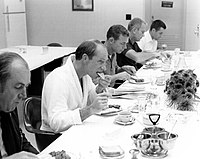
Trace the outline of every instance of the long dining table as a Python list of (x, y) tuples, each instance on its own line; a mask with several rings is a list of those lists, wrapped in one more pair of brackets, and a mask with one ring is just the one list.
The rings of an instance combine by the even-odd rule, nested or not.
[[(174, 148), (168, 151), (166, 159), (197, 159), (199, 158), (200, 128), (200, 118), (198, 105), (198, 101), (196, 105), (196, 111), (180, 111), (167, 107), (166, 96), (164, 92), (165, 85), (155, 85), (155, 79), (162, 77), (166, 80), (174, 70), (173, 64), (168, 71), (162, 69), (162, 62), (161, 67), (150, 69), (141, 68), (136, 74), (139, 77), (144, 78), (146, 82), (143, 84), (136, 84), (128, 80), (115, 91), (119, 93), (109, 99), (108, 104), (111, 105), (120, 105), (122, 110), (134, 110), (139, 101), (140, 97), (153, 92), (158, 94), (158, 98), (159, 104), (152, 106), (150, 111), (154, 113), (159, 113), (161, 117), (157, 126), (161, 127), (170, 132), (178, 135)], [(74, 125), (66, 131), (62, 133), (63, 134), (38, 155), (41, 159), (50, 158), (49, 152), (65, 150), (64, 151), (71, 156), (72, 159), (100, 159), (99, 148), (101, 146), (108, 146), (119, 145), (124, 150), (125, 154), (124, 159), (132, 159), (133, 157), (129, 150), (136, 149), (136, 147), (131, 137), (133, 135), (142, 132), (145, 127), (151, 127), (143, 123), (143, 118), (145, 113), (144, 110), (136, 109), (135, 111), (131, 111), (135, 121), (127, 125), (115, 122), (118, 114), (106, 115), (99, 114), (91, 116), (80, 125)], [(188, 68), (193, 69), (196, 74), (200, 77), (200, 70), (198, 70), (199, 66), (200, 52), (182, 52), (180, 56), (184, 56), (184, 61)], [(140, 152), (137, 156), (138, 159), (146, 158)], [(173, 55), (174, 51), (168, 51)], [(112, 159), (110, 156), (108, 159)], [(199, 93), (198, 89), (197, 95)]]

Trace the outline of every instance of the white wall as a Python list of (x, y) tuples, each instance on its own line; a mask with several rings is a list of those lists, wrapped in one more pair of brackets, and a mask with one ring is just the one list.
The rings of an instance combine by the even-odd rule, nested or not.
[(27, 0), (26, 3), (27, 18), (28, 40), (28, 45), (46, 45), (51, 42), (58, 42), (66, 46), (76, 46), (80, 44), (84, 40), (93, 38), (94, 39), (105, 40), (106, 32), (111, 25), (116, 24), (123, 24), (126, 28), (129, 21), (125, 20), (125, 14), (132, 14), (132, 18), (137, 17), (144, 19), (145, 15), (145, 9), (144, 0), (94, 0), (94, 11), (72, 11), (72, 0)]
[(5, 28), (6, 30), (5, 25), (5, 19), (4, 16), (6, 15), (3, 14), (4, 10), (3, 5), (4, 7), (3, 1), (0, 0), (0, 48), (5, 48), (6, 46), (6, 39)]

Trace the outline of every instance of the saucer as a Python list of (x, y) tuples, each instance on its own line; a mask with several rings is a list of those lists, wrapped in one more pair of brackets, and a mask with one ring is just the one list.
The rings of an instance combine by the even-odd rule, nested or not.
[(165, 72), (169, 72), (173, 70), (170, 68), (163, 69), (165, 68), (161, 69), (161, 71)]
[(125, 154), (122, 154), (122, 155), (114, 157), (110, 157), (102, 155), (101, 156), (102, 159), (120, 159), (124, 158)]
[(117, 124), (126, 126), (127, 125), (131, 125), (135, 122), (135, 118), (133, 116), (129, 122), (121, 122), (123, 121), (119, 120), (119, 117), (116, 117), (115, 121), (113, 121)]

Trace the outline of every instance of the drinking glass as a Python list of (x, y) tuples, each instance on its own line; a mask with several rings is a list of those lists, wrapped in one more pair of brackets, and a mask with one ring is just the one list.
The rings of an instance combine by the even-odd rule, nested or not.
[(144, 113), (146, 109), (147, 99), (146, 101), (146, 96), (140, 96), (136, 99), (138, 99), (138, 106), (139, 110), (142, 114), (143, 111)]

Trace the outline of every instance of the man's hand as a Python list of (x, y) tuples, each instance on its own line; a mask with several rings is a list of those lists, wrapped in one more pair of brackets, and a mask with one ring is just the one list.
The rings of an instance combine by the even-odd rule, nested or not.
[(108, 92), (104, 92), (99, 94), (98, 93), (97, 97), (91, 105), (90, 108), (92, 114), (98, 113), (99, 112), (106, 108), (108, 105), (108, 96), (109, 96)]
[(115, 75), (115, 79), (121, 80), (125, 80), (123, 81), (128, 80), (129, 80), (131, 75), (128, 73), (124, 71), (125, 72), (123, 72), (116, 74)]
[(135, 75), (136, 71), (135, 67), (134, 66), (130, 66), (127, 65), (123, 66), (122, 67), (123, 71), (124, 70), (131, 75)]
[(104, 75), (104, 76), (99, 78), (99, 84), (97, 86), (96, 91), (97, 95), (98, 93), (102, 93), (105, 89), (105, 92), (107, 88), (110, 84), (111, 80), (111, 76), (109, 75)]

